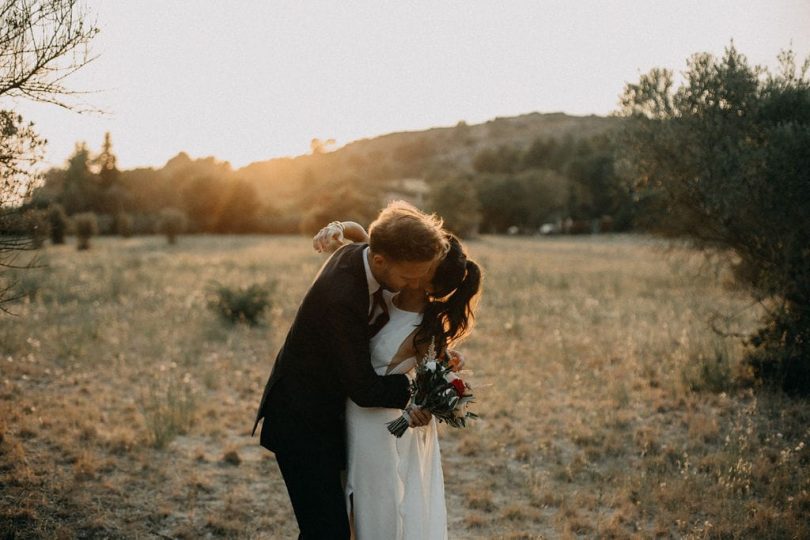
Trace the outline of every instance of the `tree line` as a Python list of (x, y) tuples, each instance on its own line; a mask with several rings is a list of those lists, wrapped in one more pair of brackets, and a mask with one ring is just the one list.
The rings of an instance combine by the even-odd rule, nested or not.
[(159, 169), (146, 168), (120, 171), (109, 132), (96, 154), (83, 143), (78, 145), (64, 167), (47, 171), (43, 184), (32, 192), (23, 209), (43, 209), (58, 203), (69, 216), (91, 211), (99, 216), (102, 233), (120, 233), (116, 224), (128, 222), (137, 234), (154, 233), (161, 211), (172, 207), (186, 216), (189, 233), (284, 233), (311, 232), (335, 216), (366, 222), (374, 216), (387, 197), (414, 195), (397, 191), (397, 182), (408, 174), (423, 185), (422, 206), (441, 214), (458, 233), (467, 236), (483, 233), (538, 233), (545, 224), (548, 232), (592, 232), (594, 222), (603, 230), (627, 230), (633, 228), (633, 200), (616, 172), (616, 134), (606, 133), (586, 138), (543, 136), (528, 143), (483, 148), (472, 155), (468, 166), (446, 159), (424, 138), (401, 144), (387, 157), (376, 156), (377, 166), (370, 166), (371, 158), (357, 151), (320, 153), (282, 160), (289, 162), (286, 167), (257, 177), (249, 169), (233, 170), (228, 163), (211, 158), (193, 159), (182, 151)]

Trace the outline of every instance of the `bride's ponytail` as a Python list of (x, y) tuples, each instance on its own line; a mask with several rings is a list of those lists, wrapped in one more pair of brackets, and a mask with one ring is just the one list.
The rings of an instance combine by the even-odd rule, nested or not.
[(433, 291), (430, 301), (425, 308), (422, 321), (415, 337), (416, 345), (428, 343), (438, 337), (437, 347), (442, 351), (449, 345), (467, 335), (471, 330), (474, 322), (475, 310), (481, 289), (482, 272), (478, 264), (468, 258), (460, 242), (455, 236), (448, 234), (450, 248), (444, 260), (439, 264), (433, 278)]

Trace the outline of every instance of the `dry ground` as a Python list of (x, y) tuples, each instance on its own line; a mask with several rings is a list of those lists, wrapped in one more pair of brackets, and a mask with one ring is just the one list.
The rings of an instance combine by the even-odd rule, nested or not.
[[(617, 236), (600, 238), (532, 239), (485, 237), (468, 245), (488, 274), (476, 332), (463, 346), (477, 388), (479, 421), (467, 430), (441, 429), (441, 438), (451, 538), (572, 538), (579, 537), (810, 538), (809, 404), (750, 387), (738, 339), (717, 337), (706, 326), (713, 314), (736, 314), (730, 329), (745, 332), (755, 327), (757, 308), (694, 255), (645, 238)], [(18, 289), (28, 296), (10, 307), (17, 316), (0, 318), (0, 534), (5, 537), (199, 537), (294, 538), (294, 520), (273, 457), (248, 436), (263, 383), (300, 299), (322, 260), (303, 238), (247, 237), (187, 237), (171, 248), (162, 238), (99, 239), (90, 252), (76, 252), (74, 245), (44, 248), (45, 268), (20, 273)], [(260, 327), (228, 326), (207, 308), (208, 286), (215, 280), (227, 285), (274, 282), (273, 306)]]

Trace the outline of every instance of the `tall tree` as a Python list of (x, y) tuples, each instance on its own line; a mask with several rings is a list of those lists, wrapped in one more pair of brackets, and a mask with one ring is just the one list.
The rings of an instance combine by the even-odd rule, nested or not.
[(481, 220), (481, 207), (472, 178), (457, 173), (444, 176), (440, 179), (431, 181), (430, 194), (428, 204), (431, 210), (443, 218), (445, 227), (460, 237), (465, 238), (475, 237), (478, 233)]
[(182, 200), (184, 204), (184, 209), (191, 223), (192, 232), (215, 232), (222, 214), (225, 202), (223, 194), (227, 186), (226, 182), (215, 176), (201, 176), (193, 179), (185, 189), (182, 195)]
[(112, 151), (111, 135), (106, 131), (103, 143), (101, 153), (95, 158), (94, 162), (98, 169), (98, 173), (100, 184), (103, 189), (109, 189), (115, 185), (120, 175), (120, 172), (117, 167), (117, 158)]
[(256, 188), (251, 184), (243, 180), (229, 180), (219, 195), (222, 200), (222, 205), (214, 228), (214, 232), (231, 233), (246, 233), (255, 231), (257, 227), (257, 219), (261, 204)]
[(96, 210), (101, 213), (116, 216), (116, 222), (121, 217), (130, 199), (129, 193), (120, 184), (121, 173), (117, 167), (117, 158), (113, 151), (110, 132), (106, 132), (100, 153), (92, 160), (94, 167), (99, 190)]
[(623, 157), (639, 193), (654, 212), (658, 232), (690, 239), (696, 247), (733, 253), (737, 278), (769, 309), (763, 328), (748, 340), (755, 347), (749, 358), (756, 372), (764, 378), (779, 381), (786, 388), (810, 393), (810, 200), (810, 59), (798, 70), (792, 51), (780, 54), (781, 69), (775, 76), (763, 69), (749, 66), (745, 57), (731, 45), (720, 59), (708, 54), (695, 54), (689, 61), (683, 84), (675, 89), (671, 71), (655, 69), (626, 87), (622, 100), (622, 112), (627, 118)]
[(84, 143), (78, 143), (73, 154), (68, 161), (68, 167), (65, 174), (63, 190), (61, 197), (62, 204), (69, 215), (94, 210), (99, 197), (98, 188), (90, 168), (91, 162), (90, 152)]

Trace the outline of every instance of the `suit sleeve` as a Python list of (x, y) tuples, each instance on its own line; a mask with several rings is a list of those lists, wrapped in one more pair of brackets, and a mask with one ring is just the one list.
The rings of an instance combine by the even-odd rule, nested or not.
[(348, 395), (358, 406), (365, 407), (405, 408), (410, 398), (408, 378), (404, 375), (378, 376), (371, 365), (367, 321), (367, 314), (355, 302), (330, 302), (328, 307), (329, 313), (323, 327), (325, 336), (332, 348), (331, 355), (338, 364), (339, 377)]

